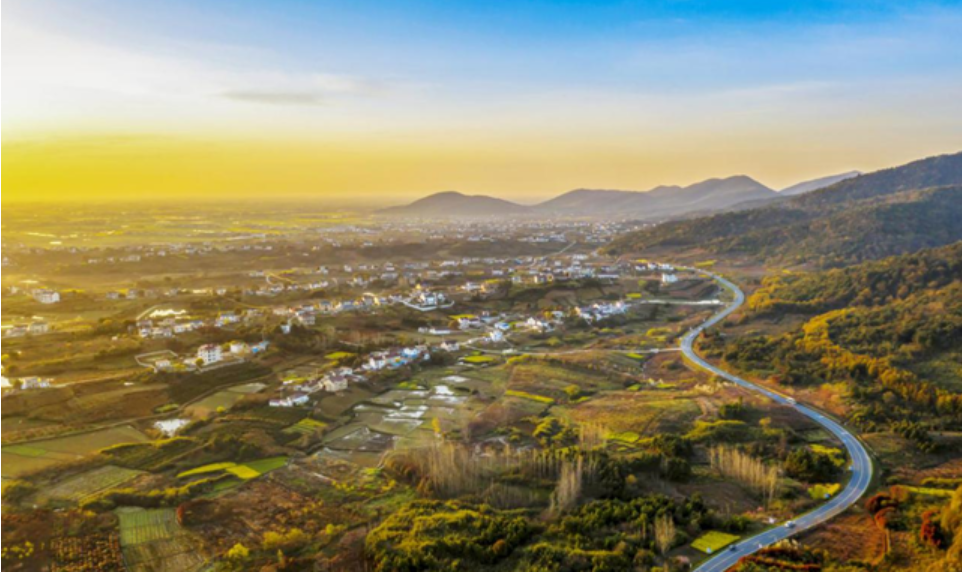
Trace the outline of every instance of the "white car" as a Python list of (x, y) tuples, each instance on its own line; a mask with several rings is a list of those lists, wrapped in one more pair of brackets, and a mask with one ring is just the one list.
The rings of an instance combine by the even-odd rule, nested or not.
[(786, 521), (785, 527), (790, 529), (795, 527), (796, 525), (795, 521), (788, 521), (787, 523)]

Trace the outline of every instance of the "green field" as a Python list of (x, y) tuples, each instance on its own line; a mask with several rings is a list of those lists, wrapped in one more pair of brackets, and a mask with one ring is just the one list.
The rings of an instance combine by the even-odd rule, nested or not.
[(283, 467), (286, 465), (288, 458), (284, 456), (279, 456), (250, 462), (240, 465), (255, 474), (251, 477), (240, 477), (243, 478), (253, 478)]
[(327, 427), (327, 424), (310, 418), (305, 418), (284, 430), (284, 433), (313, 434), (320, 432)]
[(178, 478), (182, 478), (214, 472), (220, 472), (237, 465), (233, 462), (222, 462), (218, 463), (213, 463), (178, 473)]
[(462, 358), (463, 362), (471, 364), (482, 364), (491, 363), (496, 361), (498, 359), (490, 356), (480, 355), (474, 355)]
[(707, 554), (711, 554), (715, 553), (738, 540), (739, 537), (734, 535), (717, 531), (709, 531), (693, 541), (691, 545), (694, 549)]
[(121, 545), (124, 547), (172, 538), (184, 533), (176, 520), (176, 510), (172, 508), (156, 509), (139, 509), (127, 507), (116, 510), (119, 520)]
[(951, 498), (955, 491), (948, 489), (943, 489), (928, 487), (920, 487), (910, 486), (906, 488), (913, 493), (928, 496)]
[(808, 489), (808, 493), (811, 498), (816, 500), (825, 499), (835, 495), (841, 488), (841, 484), (837, 483), (833, 483), (829, 484), (818, 484), (814, 485)]
[(41, 457), (48, 453), (46, 450), (36, 447), (32, 447), (28, 445), (14, 445), (3, 448), (3, 452), (7, 454), (12, 454), (27, 457)]
[(209, 464), (182, 472), (177, 476), (181, 478), (218, 472), (226, 472), (245, 480), (256, 478), (268, 472), (281, 468), (287, 464), (288, 457), (280, 456), (244, 463), (225, 462)]
[(217, 392), (189, 406), (186, 411), (191, 415), (196, 417), (203, 418), (207, 417), (214, 413), (220, 408), (229, 409), (246, 395), (257, 393), (263, 390), (266, 386), (260, 383), (249, 383), (235, 386)]
[(73, 502), (79, 502), (94, 495), (120, 486), (145, 473), (139, 471), (110, 465), (106, 465), (77, 475), (44, 489), (39, 496), (43, 499), (52, 499), (65, 500)]
[(610, 433), (608, 436), (609, 440), (618, 441), (626, 443), (635, 443), (641, 439), (641, 435), (635, 432), (631, 431), (624, 431), (626, 432)]
[(505, 395), (511, 397), (515, 397), (534, 401), (550, 405), (555, 403), (554, 399), (550, 397), (544, 396), (522, 391), (509, 389), (505, 391)]
[(51, 466), (61, 462), (75, 460), (104, 448), (122, 443), (135, 443), (149, 441), (145, 435), (130, 425), (119, 427), (30, 442), (29, 444), (4, 446), (0, 451), (3, 478), (12, 478)]
[(206, 563), (191, 534), (177, 523), (175, 509), (143, 509), (126, 507), (116, 510), (120, 523), (120, 541), (126, 563), (132, 572), (160, 572), (191, 571), (199, 569)]
[(349, 352), (343, 351), (338, 351), (336, 352), (330, 353), (325, 356), (325, 359), (335, 361), (353, 357), (357, 354)]

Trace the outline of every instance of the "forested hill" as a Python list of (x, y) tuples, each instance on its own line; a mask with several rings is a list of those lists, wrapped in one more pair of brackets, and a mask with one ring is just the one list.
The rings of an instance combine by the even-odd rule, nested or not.
[(772, 316), (808, 314), (805, 322), (785, 332), (768, 335), (719, 336), (710, 331), (701, 349), (710, 356), (723, 359), (728, 365), (747, 374), (789, 386), (814, 388), (828, 382), (845, 384), (852, 403), (848, 420), (865, 432), (892, 430), (914, 441), (922, 450), (931, 451), (958, 446), (933, 437), (935, 431), (957, 431), (962, 429), (962, 398), (957, 372), (962, 366), (962, 294), (962, 242), (951, 246), (859, 265), (841, 271), (824, 271), (805, 276), (771, 279), (749, 299), (749, 311), (741, 320), (741, 327), (750, 333)]
[(944, 245), (962, 239), (962, 157), (961, 153), (927, 159), (896, 168), (848, 179), (832, 186), (765, 207), (664, 224), (627, 235), (613, 242), (608, 251), (617, 254), (638, 252), (655, 247), (667, 247), (679, 249), (700, 248), (716, 254), (746, 254), (781, 263), (813, 262), (824, 267), (839, 266)]
[(962, 184), (962, 152), (923, 159), (901, 166), (882, 170), (848, 179), (816, 191), (800, 196), (793, 200), (803, 206), (814, 206), (870, 198), (897, 193), (901, 191)]
[(850, 306), (880, 306), (898, 299), (903, 299), (924, 289), (941, 288), (962, 279), (962, 241), (947, 246), (866, 263), (842, 269), (791, 276), (773, 276), (765, 280), (764, 286), (749, 297), (749, 309), (756, 313), (819, 313)]

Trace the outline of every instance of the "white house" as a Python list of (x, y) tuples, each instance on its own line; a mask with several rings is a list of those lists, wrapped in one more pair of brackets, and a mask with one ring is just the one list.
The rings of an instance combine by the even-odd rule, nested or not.
[(478, 328), (482, 325), (480, 321), (477, 316), (471, 315), (466, 315), (457, 317), (457, 322), (460, 329), (465, 330), (465, 329)]
[(332, 393), (343, 391), (347, 389), (348, 385), (348, 377), (345, 375), (333, 373), (324, 377), (322, 384), (325, 390)]
[(499, 343), (504, 341), (505, 337), (503, 331), (498, 329), (494, 329), (488, 333), (488, 340), (494, 343)]
[(20, 388), (24, 390), (48, 388), (51, 386), (50, 381), (51, 380), (38, 377), (28, 377), (24, 378), (20, 378)]
[(35, 290), (34, 295), (35, 300), (43, 304), (51, 304), (60, 302), (61, 298), (59, 292), (46, 289)]
[(678, 282), (678, 278), (675, 274), (667, 273), (662, 273), (661, 278), (661, 282), (665, 284), (670, 284)]
[(294, 394), (285, 398), (270, 400), (269, 402), (269, 406), (274, 407), (293, 407), (307, 404), (309, 401), (309, 396), (305, 394)]
[(197, 353), (197, 357), (202, 360), (204, 365), (212, 364), (221, 361), (223, 357), (221, 347), (216, 344), (206, 344), (199, 347)]
[(250, 346), (246, 343), (242, 341), (232, 341), (229, 346), (229, 350), (231, 354), (236, 355), (243, 355), (251, 352)]
[(447, 340), (441, 342), (439, 346), (442, 351), (453, 352), (459, 351), (460, 347), (459, 343), (455, 341), (445, 341)]
[(545, 320), (535, 317), (531, 317), (526, 320), (525, 325), (529, 328), (536, 331), (543, 332), (551, 331), (553, 328), (549, 322)]
[(18, 337), (22, 337), (26, 335), (28, 330), (27, 326), (23, 325), (16, 325), (4, 330), (4, 337), (11, 338)]
[(42, 321), (36, 321), (31, 323), (28, 327), (28, 333), (31, 335), (39, 335), (46, 334), (49, 330), (49, 323)]

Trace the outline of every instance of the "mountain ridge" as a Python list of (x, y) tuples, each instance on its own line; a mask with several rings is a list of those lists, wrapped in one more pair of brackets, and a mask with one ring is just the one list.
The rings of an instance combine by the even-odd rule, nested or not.
[(736, 175), (728, 177), (707, 179), (684, 187), (676, 185), (661, 185), (645, 191), (594, 189), (581, 188), (572, 190), (542, 202), (529, 206), (485, 195), (468, 195), (454, 191), (446, 191), (429, 195), (408, 204), (380, 210), (378, 214), (388, 215), (465, 217), (469, 216), (514, 215), (604, 217), (617, 216), (653, 220), (669, 219), (691, 212), (712, 212), (741, 202), (770, 200), (778, 197), (778, 192), (745, 175)]
[(957, 222), (962, 215), (962, 153), (930, 158), (844, 180), (822, 189), (777, 201), (757, 208), (719, 213), (704, 217), (671, 222), (620, 237), (607, 248), (610, 252), (620, 254), (661, 247), (679, 250), (698, 248), (717, 254), (744, 254), (787, 263), (813, 262), (820, 266), (835, 266), (909, 252), (962, 239), (962, 227)]

